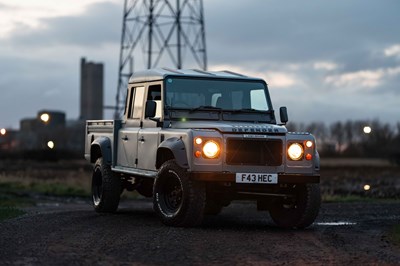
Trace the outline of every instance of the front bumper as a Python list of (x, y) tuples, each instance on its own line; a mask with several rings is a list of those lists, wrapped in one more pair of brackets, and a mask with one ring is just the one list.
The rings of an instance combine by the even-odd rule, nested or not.
[[(194, 180), (200, 181), (213, 182), (226, 182), (235, 183), (235, 173), (228, 173), (206, 172), (190, 172), (190, 178)], [(278, 184), (295, 184), (316, 183), (320, 183), (320, 174), (307, 175), (305, 174), (278, 174)]]

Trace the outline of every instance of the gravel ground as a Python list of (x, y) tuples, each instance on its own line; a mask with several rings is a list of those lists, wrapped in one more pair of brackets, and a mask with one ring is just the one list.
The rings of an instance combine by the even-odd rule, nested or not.
[(219, 216), (207, 216), (202, 226), (197, 228), (173, 228), (162, 225), (153, 212), (151, 202), (146, 200), (131, 200), (122, 202), (119, 211), (112, 215), (100, 215), (95, 213), (88, 202), (58, 202), (54, 200), (27, 210), (27, 215), (0, 223), (0, 265), (168, 265), (297, 265), (301, 264), (314, 265), (382, 265), (400, 265), (400, 247), (392, 245), (388, 240), (387, 234), (391, 227), (400, 222), (400, 203), (331, 203), (323, 204), (319, 217), (313, 226), (305, 230), (283, 230), (275, 227), (266, 212), (257, 212), (255, 205), (244, 202), (237, 202), (224, 209)]

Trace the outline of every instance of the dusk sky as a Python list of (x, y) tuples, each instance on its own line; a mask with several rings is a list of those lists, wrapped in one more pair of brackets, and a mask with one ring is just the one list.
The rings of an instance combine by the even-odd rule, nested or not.
[[(305, 1), (293, 0), (284, 1), (248, 0), (244, 1), (214, 0), (204, 0), (205, 23), (209, 70), (229, 70), (253, 76), (263, 77), (268, 82), (275, 110), (282, 106), (288, 106), (289, 120), (299, 122), (324, 121), (328, 123), (336, 121), (377, 119), (393, 124), (400, 122), (400, 0), (347, 0), (325, 1), (319, 0)], [(88, 61), (105, 63), (105, 105), (114, 105), (117, 86), (119, 51), (121, 32), (123, 0), (0, 0), (0, 127), (19, 129), (19, 120), (29, 117), (35, 117), (37, 112), (42, 109), (65, 111), (68, 119), (76, 119), (79, 115), (79, 74), (80, 58), (85, 56)], [(184, 68), (198, 67), (184, 62)], [(106, 118), (112, 118), (112, 113), (107, 113)]]

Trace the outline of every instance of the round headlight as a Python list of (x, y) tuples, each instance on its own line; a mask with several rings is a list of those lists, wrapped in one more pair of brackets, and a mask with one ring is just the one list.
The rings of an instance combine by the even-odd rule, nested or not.
[(294, 143), (290, 145), (288, 149), (288, 154), (290, 158), (291, 159), (296, 161), (301, 159), (303, 155), (304, 151), (303, 146), (298, 143)]
[(218, 157), (220, 152), (220, 148), (218, 143), (212, 140), (210, 140), (206, 142), (203, 147), (203, 155), (207, 158), (213, 159), (214, 158)]

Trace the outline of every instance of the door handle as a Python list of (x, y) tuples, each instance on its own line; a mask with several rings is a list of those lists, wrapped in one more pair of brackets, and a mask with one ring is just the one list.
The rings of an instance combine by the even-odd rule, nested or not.
[(140, 136), (142, 137), (138, 140), (141, 142), (145, 142), (145, 140), (143, 136)]
[(124, 141), (127, 141), (129, 139), (127, 138), (129, 137), (126, 136), (122, 137), (123, 142)]

